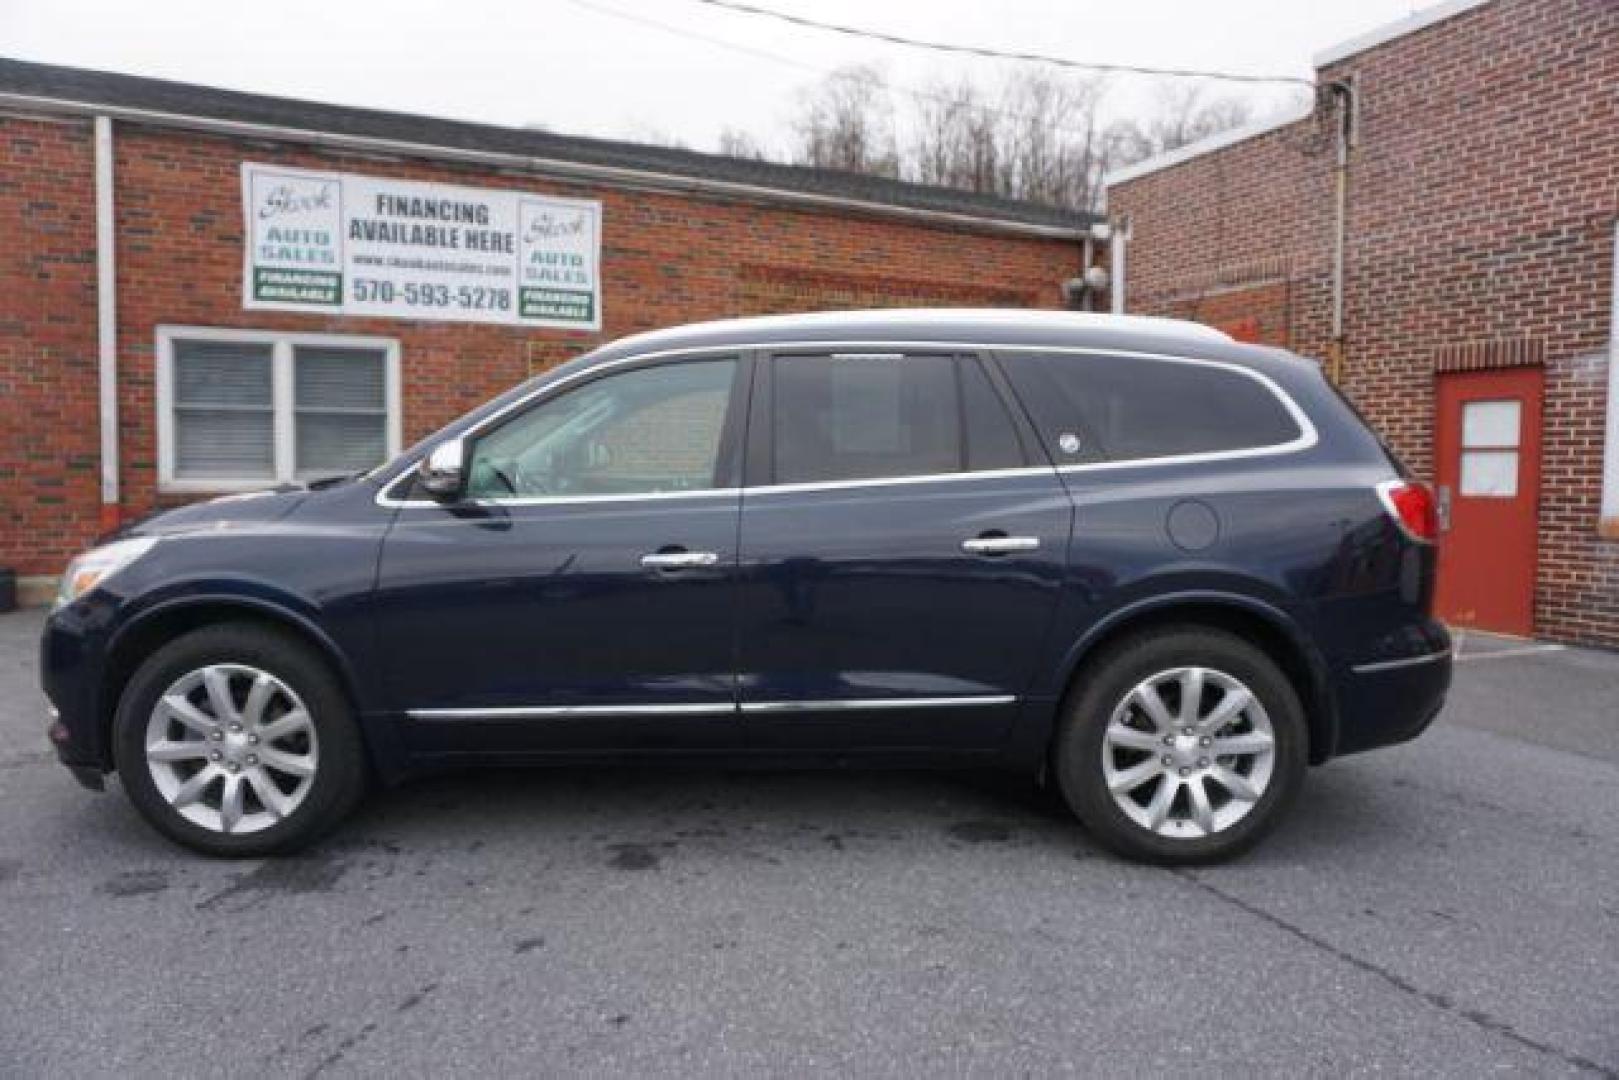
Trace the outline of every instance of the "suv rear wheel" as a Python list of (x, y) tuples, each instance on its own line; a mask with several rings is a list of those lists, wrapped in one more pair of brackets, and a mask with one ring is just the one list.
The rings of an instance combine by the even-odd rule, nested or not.
[(142, 664), (123, 691), (114, 723), (115, 758), (123, 786), (137, 809), (160, 831), (177, 842), (210, 855), (247, 857), (291, 852), (312, 842), (344, 818), (363, 792), (365, 775), (361, 743), (344, 693), (322, 659), (296, 638), (251, 624), (223, 624), (193, 631), (163, 646)]
[(1273, 827), (1300, 786), (1306, 763), (1306, 729), (1302, 706), (1289, 680), (1265, 652), (1229, 632), (1187, 625), (1133, 636), (1110, 647), (1086, 667), (1062, 724), (1055, 750), (1056, 774), (1065, 799), (1087, 828), (1107, 847), (1130, 858), (1165, 864), (1192, 864), (1226, 859), (1248, 848)]

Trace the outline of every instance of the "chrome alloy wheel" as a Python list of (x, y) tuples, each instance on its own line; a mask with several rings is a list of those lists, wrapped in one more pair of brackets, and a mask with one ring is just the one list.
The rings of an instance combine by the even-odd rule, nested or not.
[(1275, 732), (1261, 702), (1242, 682), (1223, 672), (1203, 667), (1180, 667), (1157, 673), (1138, 683), (1115, 708), (1104, 734), (1102, 746), (1104, 781), (1118, 808), (1140, 826), (1162, 836), (1187, 839), (1210, 836), (1232, 826), (1250, 812), (1269, 787), (1275, 761)]
[(213, 832), (243, 834), (267, 829), (294, 812), (311, 791), (318, 764), (318, 742), (313, 720), (296, 693), (275, 675), (241, 664), (217, 664), (190, 671), (173, 682), (155, 703), (145, 730), (145, 756), (150, 775), (163, 798), (186, 819)]

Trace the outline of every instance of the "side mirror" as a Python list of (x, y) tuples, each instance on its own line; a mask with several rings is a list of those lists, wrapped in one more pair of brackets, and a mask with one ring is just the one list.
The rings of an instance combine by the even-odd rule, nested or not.
[(465, 445), (464, 441), (458, 438), (436, 445), (417, 467), (417, 481), (435, 499), (449, 501), (460, 497), (465, 488), (467, 479)]

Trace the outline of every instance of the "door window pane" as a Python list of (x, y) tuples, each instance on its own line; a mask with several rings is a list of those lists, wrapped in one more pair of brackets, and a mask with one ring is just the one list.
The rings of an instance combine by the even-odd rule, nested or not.
[(1027, 463), (1014, 423), (1005, 403), (993, 387), (977, 361), (965, 358), (960, 365), (962, 380), (962, 411), (965, 419), (966, 433), (967, 466), (969, 470), (1017, 468)]
[(961, 439), (953, 357), (946, 356), (858, 357), (801, 356), (776, 358), (773, 362), (773, 396), (774, 478), (777, 483), (802, 483), (948, 473), (961, 471)]
[(625, 495), (704, 490), (715, 487), (721, 438), (737, 361), (729, 359), (664, 365), (600, 378), (538, 405), (480, 439), (474, 450), (468, 491), (473, 497), (491, 499), (538, 496)]
[(1238, 371), (1203, 364), (1171, 362), (1133, 357), (1021, 352), (1003, 354), (1001, 363), (1058, 464), (1142, 459), (1268, 447), (1288, 443), (1302, 432), (1277, 395), (1259, 381)]
[(1463, 446), (1467, 448), (1510, 448), (1518, 446), (1519, 440), (1521, 404), (1516, 400), (1466, 402), (1463, 407)]
[(1459, 487), (1461, 496), (1511, 498), (1518, 494), (1518, 452), (1514, 450), (1464, 450), (1461, 455), (1460, 482)]
[(387, 426), (385, 354), (377, 349), (297, 346), (294, 350), (295, 452), (298, 475), (328, 475), (360, 471), (376, 465), (387, 456)]
[(178, 340), (173, 345), (173, 385), (174, 477), (181, 479), (273, 479), (275, 470), (273, 407), (272, 345), (255, 343)]

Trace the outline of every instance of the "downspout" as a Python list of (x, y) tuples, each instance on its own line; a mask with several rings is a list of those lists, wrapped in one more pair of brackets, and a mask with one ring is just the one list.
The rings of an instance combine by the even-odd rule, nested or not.
[(1619, 220), (1614, 223), (1614, 247), (1611, 280), (1611, 302), (1608, 353), (1608, 389), (1603, 479), (1598, 533), (1605, 538), (1619, 540)]
[(100, 451), (100, 526), (104, 532), (116, 528), (120, 519), (118, 416), (116, 287), (114, 175), (112, 120), (99, 114), (94, 121), (95, 214), (96, 226), (98, 370)]
[[(1088, 230), (1081, 244), (1081, 255), (1079, 271), (1079, 276), (1082, 282), (1086, 281), (1086, 275), (1094, 260), (1094, 242), (1091, 234)], [(1082, 293), (1083, 299), (1083, 310), (1094, 310), (1094, 300), (1088, 288)]]
[(1127, 216), (1120, 219), (1112, 229), (1110, 245), (1111, 271), (1111, 313), (1124, 315), (1126, 300), (1126, 252), (1130, 231), (1130, 221)]
[(1346, 283), (1347, 204), (1349, 181), (1349, 155), (1353, 133), (1354, 98), (1352, 84), (1346, 80), (1332, 83), (1326, 88), (1337, 108), (1335, 120), (1334, 205), (1332, 272), (1331, 340), (1329, 348), (1329, 377), (1333, 383), (1341, 383), (1346, 351), (1345, 313)]

